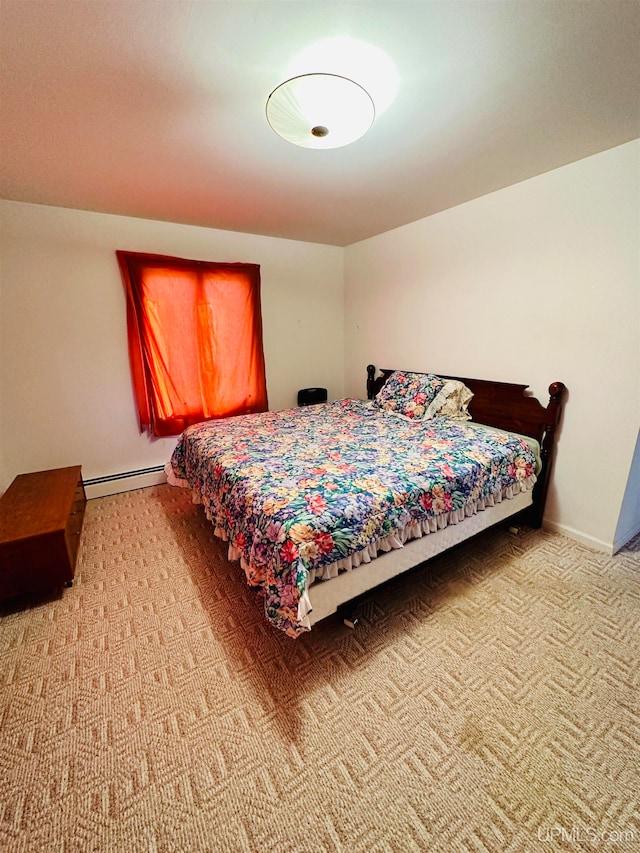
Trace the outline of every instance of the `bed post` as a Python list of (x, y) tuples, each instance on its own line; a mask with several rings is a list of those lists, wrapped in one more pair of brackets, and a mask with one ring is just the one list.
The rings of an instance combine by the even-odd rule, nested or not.
[(366, 384), (367, 392), (367, 398), (370, 400), (374, 398), (375, 392), (374, 386), (376, 367), (372, 364), (367, 365), (367, 380)]
[(560, 415), (562, 400), (566, 387), (563, 382), (554, 382), (549, 387), (549, 403), (546, 409), (546, 420), (544, 426), (544, 436), (541, 443), (542, 470), (535, 485), (533, 492), (533, 502), (530, 513), (531, 527), (540, 528), (542, 524), (544, 509), (549, 486), (551, 469), (555, 452), (555, 434)]

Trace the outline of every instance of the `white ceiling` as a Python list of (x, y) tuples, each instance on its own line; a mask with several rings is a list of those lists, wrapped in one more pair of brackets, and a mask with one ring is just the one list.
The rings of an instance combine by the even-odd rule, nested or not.
[[(353, 2), (262, 0), (0, 0), (0, 197), (343, 246), (407, 223), (640, 136), (640, 2), (636, 0), (386, 0)], [(285, 79), (292, 59), (309, 44), (332, 36), (346, 36), (382, 49), (396, 66), (401, 81), (396, 98), (364, 138), (347, 147), (323, 151), (298, 148), (280, 139), (265, 121), (265, 102), (270, 92)], [(326, 67), (306, 70), (331, 71), (335, 57), (327, 56)]]

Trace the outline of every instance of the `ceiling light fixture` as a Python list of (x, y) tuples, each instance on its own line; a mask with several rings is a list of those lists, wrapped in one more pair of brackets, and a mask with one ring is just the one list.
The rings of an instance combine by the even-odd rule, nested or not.
[(323, 73), (311, 73), (294, 77), (281, 84), (270, 94), (266, 104), (266, 115), (269, 124), (276, 133), (286, 140), (301, 147), (321, 149), (338, 148), (351, 143), (362, 137), (372, 125), (375, 115), (375, 108), (372, 98), (362, 86), (350, 79), (339, 75)]

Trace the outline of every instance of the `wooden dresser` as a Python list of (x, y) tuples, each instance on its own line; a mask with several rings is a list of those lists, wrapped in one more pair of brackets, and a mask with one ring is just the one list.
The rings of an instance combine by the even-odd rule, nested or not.
[(68, 584), (73, 580), (86, 502), (80, 466), (18, 475), (0, 499), (0, 601), (24, 594), (49, 592)]

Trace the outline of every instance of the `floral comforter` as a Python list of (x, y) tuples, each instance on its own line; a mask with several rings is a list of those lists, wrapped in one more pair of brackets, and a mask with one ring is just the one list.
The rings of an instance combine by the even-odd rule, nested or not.
[(280, 629), (295, 638), (305, 629), (305, 602), (309, 580), (323, 568), (370, 547), (416, 522), (436, 519), (438, 527), (460, 517), (486, 499), (500, 498), (531, 488), (535, 481), (533, 453), (521, 438), (446, 418), (415, 422), (385, 412), (371, 402), (347, 399), (315, 406), (240, 416), (190, 426), (181, 436), (167, 468), (169, 483), (192, 489), (219, 536), (229, 542), (229, 556), (240, 559), (249, 583), (264, 590), (266, 617)]

